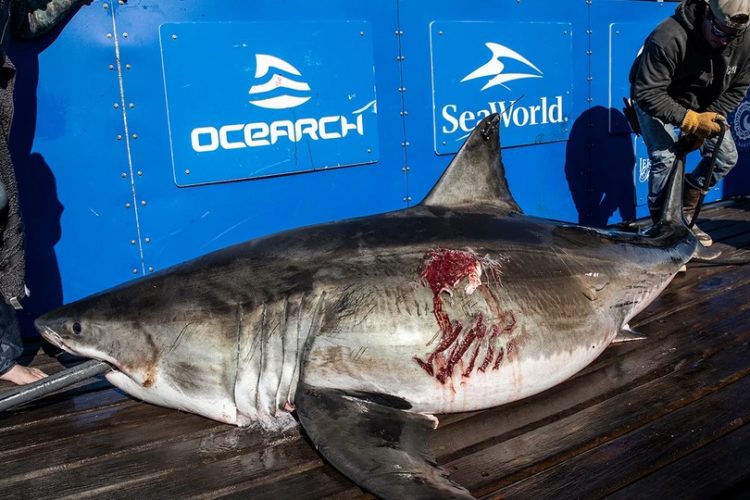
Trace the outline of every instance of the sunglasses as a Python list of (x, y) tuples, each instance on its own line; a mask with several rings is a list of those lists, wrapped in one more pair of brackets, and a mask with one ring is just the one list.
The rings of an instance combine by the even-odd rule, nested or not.
[(709, 10), (710, 16), (710, 28), (712, 36), (713, 36), (719, 39), (730, 40), (735, 38), (739, 36), (745, 30), (732, 30), (730, 33), (716, 23), (716, 20), (712, 13), (711, 14)]

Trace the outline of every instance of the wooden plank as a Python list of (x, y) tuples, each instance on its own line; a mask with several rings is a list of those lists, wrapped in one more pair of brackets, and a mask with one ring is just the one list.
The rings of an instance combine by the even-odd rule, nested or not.
[(449, 470), (454, 472), (453, 479), (479, 493), (488, 493), (550, 468), (562, 462), (649, 423), (696, 400), (718, 391), (740, 378), (750, 373), (746, 360), (750, 352), (750, 344), (743, 342), (709, 356), (679, 364), (673, 372), (604, 401), (584, 408), (572, 415), (530, 432), (505, 440), (490, 440), (446, 464)]
[[(282, 438), (274, 436), (270, 442), (267, 435), (247, 429), (218, 425), (201, 431), (186, 433), (181, 429), (154, 443), (137, 447), (128, 447), (96, 458), (84, 463), (48, 471), (31, 481), (18, 482), (2, 491), (19, 492), (19, 497), (52, 498), (80, 497), (133, 498), (152, 497), (156, 491), (161, 498), (181, 498), (215, 494), (225, 491), (231, 491), (234, 484), (271, 484), (299, 471), (320, 466), (320, 458), (314, 450), (301, 440), (298, 433)], [(149, 422), (149, 434), (153, 434)]]
[(629, 485), (610, 496), (610, 500), (629, 500), (635, 498), (644, 498), (664, 495), (676, 498), (726, 498), (733, 494), (744, 493), (747, 499), (750, 495), (750, 425), (745, 424), (738, 429), (634, 483)]
[[(580, 455), (576, 456), (557, 466), (498, 491), (503, 498), (557, 498), (575, 489), (577, 496), (590, 498), (605, 496), (661, 467), (667, 465), (746, 424), (750, 419), (750, 377), (745, 377), (720, 391), (709, 395), (621, 437)], [(734, 484), (728, 478), (716, 477), (716, 481), (726, 488)], [(715, 476), (722, 476), (724, 471), (704, 463), (704, 468), (712, 470)], [(660, 487), (651, 493), (667, 493)]]

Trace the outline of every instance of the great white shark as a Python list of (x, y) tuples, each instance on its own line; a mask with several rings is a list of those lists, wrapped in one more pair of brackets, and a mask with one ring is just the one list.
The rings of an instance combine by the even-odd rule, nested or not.
[(628, 321), (646, 307), (693, 255), (699, 245), (682, 218), (682, 165), (674, 169), (661, 220), (644, 234), (609, 231), (524, 215), (509, 190), (500, 153), (498, 114), (479, 123), (427, 197), (417, 206), (389, 213), (287, 231), (227, 248), (65, 306), (38, 319), (35, 324), (44, 338), (68, 352), (110, 363), (109, 381), (135, 398), (241, 426), (257, 423), (267, 429), (289, 424), (295, 415), (314, 444), (332, 464), (365, 489), (386, 498), (471, 498), (469, 491), (452, 482), (435, 464), (426, 441), (437, 424), (434, 414), (484, 409), (531, 396), (566, 380), (600, 355), (618, 337), (629, 337)]

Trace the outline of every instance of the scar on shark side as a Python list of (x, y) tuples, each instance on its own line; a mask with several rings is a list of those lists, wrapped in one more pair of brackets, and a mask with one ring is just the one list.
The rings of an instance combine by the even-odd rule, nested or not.
[[(481, 352), (483, 355), (477, 370), (484, 373), (488, 368), (497, 370), (507, 354), (515, 352), (515, 339), (516, 319), (513, 311), (497, 310), (498, 322), (489, 322), (483, 313), (478, 312), (468, 326), (463, 322), (450, 318), (444, 307), (444, 294), (451, 296), (455, 293), (473, 294), (482, 284), (481, 278), (484, 273), (499, 283), (502, 272), (499, 263), (486, 258), (481, 260), (474, 252), (443, 249), (429, 250), (423, 259), (420, 271), (421, 284), (430, 288), (433, 293), (433, 311), (439, 330), (439, 341), (427, 358), (423, 360), (416, 356), (412, 359), (427, 373), (444, 385), (452, 378), (460, 362), (466, 367), (460, 371), (463, 378), (470, 378)], [(459, 284), (464, 280), (468, 282), (462, 290), (457, 290)], [(487, 287), (489, 293), (497, 300), (492, 290)]]

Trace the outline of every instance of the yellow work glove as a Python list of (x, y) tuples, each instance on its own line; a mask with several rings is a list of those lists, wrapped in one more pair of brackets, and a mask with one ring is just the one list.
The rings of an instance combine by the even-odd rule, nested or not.
[(721, 130), (720, 123), (726, 121), (722, 115), (714, 112), (705, 112), (699, 113), (688, 109), (681, 125), (683, 132), (694, 135), (702, 139), (718, 134)]

